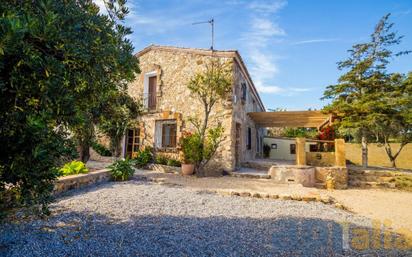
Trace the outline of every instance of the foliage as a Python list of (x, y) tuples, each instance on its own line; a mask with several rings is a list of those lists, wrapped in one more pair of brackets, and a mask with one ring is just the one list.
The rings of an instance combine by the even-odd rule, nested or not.
[(394, 177), (394, 181), (389, 181), (395, 183), (396, 188), (407, 191), (411, 191), (412, 193), (412, 176), (408, 175), (398, 175)]
[(93, 150), (95, 150), (99, 155), (104, 156), (112, 156), (112, 152), (103, 145), (95, 141), (93, 141), (91, 147), (92, 145)]
[(181, 167), (181, 162), (179, 160), (173, 159), (169, 159), (168, 158), (167, 163), (168, 166)]
[(156, 158), (155, 162), (156, 164), (167, 165), (168, 159), (166, 156), (162, 155), (157, 155)]
[(110, 147), (112, 152), (115, 157), (119, 157), (121, 153), (121, 140), (125, 133), (127, 128), (130, 126), (133, 119), (137, 118), (141, 111), (141, 105), (128, 95), (126, 91), (117, 91), (109, 95), (102, 106), (100, 112), (102, 115), (99, 121), (99, 129), (104, 133), (110, 138)]
[(265, 158), (269, 158), (270, 154), (271, 148), (268, 144), (264, 144), (263, 147), (263, 153)]
[(347, 60), (339, 62), (337, 67), (341, 70), (345, 69), (349, 70), (339, 78), (338, 84), (328, 86), (324, 94), (324, 99), (331, 99), (332, 103), (325, 107), (325, 112), (333, 112), (339, 117), (337, 125), (342, 128), (351, 128), (356, 129), (363, 139), (363, 162), (366, 167), (367, 150), (366, 145), (368, 137), (375, 136), (376, 140), (382, 142), (393, 165), (399, 152), (393, 154), (388, 140), (393, 137), (398, 139), (404, 145), (410, 142), (411, 123), (408, 121), (411, 105), (407, 82), (402, 84), (402, 75), (388, 73), (387, 66), (393, 57), (409, 53), (409, 51), (402, 51), (394, 54), (390, 48), (401, 43), (402, 38), (392, 31), (393, 24), (388, 22), (389, 14), (383, 17), (376, 26), (369, 42), (355, 45), (349, 50), (350, 56)]
[(316, 138), (317, 134), (317, 130), (313, 128), (283, 128), (285, 129), (281, 132), (281, 136), (286, 137), (296, 138), (297, 137), (312, 138)]
[[(5, 184), (16, 186), (20, 192), (20, 203), (26, 206), (33, 205), (39, 210), (47, 213), (47, 203), (51, 200), (50, 193), (53, 188), (53, 181), (58, 175), (58, 168), (63, 160), (69, 158), (73, 148), (70, 136), (66, 132), (68, 128), (75, 133), (85, 127), (87, 133), (79, 133), (89, 141), (91, 125), (100, 114), (96, 112), (109, 93), (126, 88), (127, 84), (138, 70), (138, 60), (134, 57), (132, 43), (125, 37), (132, 31), (106, 16), (98, 13), (98, 8), (92, 1), (58, 0), (27, 1), (3, 0), (0, 4), (0, 86), (0, 165), (2, 169), (0, 177), (0, 190), (5, 191)], [(82, 160), (87, 158), (86, 148), (82, 146)], [(110, 1), (122, 5), (124, 1)], [(114, 15), (123, 11), (121, 7)]]
[[(214, 155), (218, 147), (223, 140), (223, 134), (224, 130), (222, 126), (219, 123), (219, 125), (213, 128), (209, 128), (207, 131), (207, 135), (203, 144), (203, 158), (202, 158), (204, 162), (209, 161)], [(201, 163), (201, 165), (206, 165), (202, 163)]]
[(201, 143), (201, 139), (199, 134), (197, 133), (192, 133), (185, 131), (181, 139), (181, 147), (183, 154), (183, 163), (188, 164), (194, 164), (201, 161), (202, 160), (201, 149), (200, 151)]
[(147, 146), (144, 150), (140, 150), (137, 154), (132, 160), (135, 166), (139, 168), (143, 168), (147, 166), (153, 159), (152, 149), (148, 147)]
[(124, 181), (129, 180), (129, 178), (133, 176), (134, 172), (134, 170), (132, 166), (133, 162), (131, 160), (127, 159), (125, 160), (118, 160), (116, 161), (108, 167), (111, 174), (113, 180), (116, 181)]
[(60, 176), (64, 176), (80, 174), (85, 174), (89, 172), (89, 171), (83, 162), (75, 160), (65, 164), (59, 171)]
[(206, 69), (202, 72), (197, 73), (189, 82), (188, 87), (191, 92), (203, 105), (203, 116), (201, 120), (193, 118), (189, 120), (196, 129), (198, 131), (194, 135), (192, 144), (197, 143), (194, 141), (198, 140), (199, 146), (192, 145), (191, 147), (197, 148), (197, 152), (188, 158), (185, 157), (186, 161), (194, 162), (197, 172), (202, 171), (203, 169), (213, 156), (217, 148), (222, 141), (223, 135), (223, 127), (219, 124), (213, 128), (208, 128), (210, 116), (212, 110), (216, 103), (225, 101), (231, 95), (233, 81), (232, 78), (232, 62), (222, 61), (217, 58), (212, 60), (206, 65)]

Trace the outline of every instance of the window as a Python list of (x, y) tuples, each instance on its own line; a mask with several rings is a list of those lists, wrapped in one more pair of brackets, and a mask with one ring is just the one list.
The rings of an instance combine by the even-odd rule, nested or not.
[(155, 76), (151, 76), (153, 77), (149, 77), (149, 81), (148, 94), (148, 106), (149, 110), (155, 110), (156, 108), (157, 96), (156, 92), (157, 84), (157, 77)]
[(317, 144), (311, 144), (309, 145), (310, 149), (310, 152), (318, 152), (318, 148)]
[(150, 71), (152, 72), (145, 73), (144, 77), (143, 98), (143, 105), (145, 109), (151, 111), (156, 110), (157, 106), (157, 72), (155, 71)]
[(251, 133), (252, 135), (251, 130), (251, 129), (249, 126), (247, 134), (247, 142), (246, 140), (247, 144), (247, 149), (250, 150), (251, 148)]
[(296, 144), (290, 144), (290, 154), (296, 154)]
[(126, 141), (126, 157), (133, 158), (137, 153), (140, 149), (141, 144), (140, 139), (140, 128), (136, 128), (134, 129), (129, 129), (127, 130)]
[(162, 127), (162, 146), (163, 148), (172, 147), (176, 147), (176, 124), (163, 124)]
[(246, 83), (242, 83), (241, 85), (242, 91), (242, 95), (241, 97), (242, 101), (246, 101), (247, 97), (247, 88)]
[(156, 121), (156, 129), (155, 133), (156, 139), (156, 147), (159, 148), (175, 148), (176, 146), (177, 127), (176, 122), (175, 120), (164, 120), (160, 121)]

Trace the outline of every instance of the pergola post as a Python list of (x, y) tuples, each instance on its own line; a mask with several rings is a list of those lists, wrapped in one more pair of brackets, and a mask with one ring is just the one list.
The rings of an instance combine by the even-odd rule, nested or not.
[(343, 139), (335, 139), (335, 165), (338, 166), (342, 167), (346, 167), (346, 163), (345, 148), (345, 140)]
[(305, 149), (306, 139), (304, 138), (296, 138), (296, 165), (302, 165), (302, 166), (306, 165), (306, 153)]

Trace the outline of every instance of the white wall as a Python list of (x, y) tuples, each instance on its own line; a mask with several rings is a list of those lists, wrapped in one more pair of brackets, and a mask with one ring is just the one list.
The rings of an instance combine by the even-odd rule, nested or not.
[[(286, 138), (265, 137), (263, 141), (263, 142), (271, 147), (271, 149), (269, 157), (270, 159), (281, 160), (295, 160), (296, 158), (296, 154), (290, 154), (290, 145), (292, 144), (296, 144), (296, 143), (295, 139), (291, 138), (292, 139)], [(315, 144), (317, 143), (312, 143), (307, 142), (305, 146), (305, 152), (309, 152), (311, 144)], [(272, 149), (272, 144), (276, 144), (277, 145), (277, 149)]]

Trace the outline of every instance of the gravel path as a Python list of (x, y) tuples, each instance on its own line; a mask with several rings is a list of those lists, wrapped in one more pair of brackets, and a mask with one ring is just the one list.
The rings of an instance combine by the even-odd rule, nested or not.
[[(355, 252), (342, 249), (342, 222), (348, 222), (359, 227), (370, 227), (370, 220), (320, 203), (309, 203), (290, 201), (223, 196), (197, 191), (185, 188), (154, 184), (144, 181), (133, 180), (128, 182), (118, 183), (112, 182), (69, 193), (51, 205), (52, 215), (46, 220), (37, 219), (0, 225), (0, 256), (227, 256), (353, 256)], [(368, 253), (391, 256), (412, 256), (410, 252), (374, 252)]]

